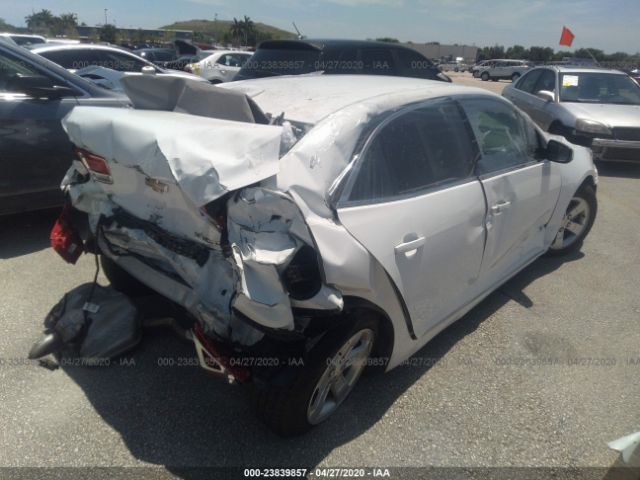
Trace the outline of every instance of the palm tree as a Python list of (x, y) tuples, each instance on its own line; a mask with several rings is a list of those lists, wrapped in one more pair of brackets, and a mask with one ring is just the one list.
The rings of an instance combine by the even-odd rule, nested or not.
[(237, 39), (242, 37), (243, 35), (244, 30), (242, 21), (237, 20), (234, 16), (233, 20), (233, 24), (230, 27), (230, 33), (234, 39), (238, 40)]
[(246, 15), (244, 15), (244, 18), (242, 22), (243, 26), (245, 42), (245, 46), (249, 44), (249, 36), (253, 34), (255, 38), (255, 23)]
[(55, 22), (56, 18), (51, 11), (43, 8), (40, 12), (34, 13), (25, 17), (25, 21), (29, 30), (36, 31), (40, 30), (41, 31), (48, 30)]

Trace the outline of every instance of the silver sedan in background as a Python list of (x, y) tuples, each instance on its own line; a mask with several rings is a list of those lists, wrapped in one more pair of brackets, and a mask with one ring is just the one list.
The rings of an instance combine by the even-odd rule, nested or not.
[(603, 160), (629, 162), (640, 162), (640, 87), (627, 75), (620, 71), (597, 68), (576, 68), (547, 66), (532, 69), (517, 82), (504, 88), (503, 95), (531, 116), (533, 120), (545, 130), (565, 137), (573, 143), (591, 147), (596, 160)]

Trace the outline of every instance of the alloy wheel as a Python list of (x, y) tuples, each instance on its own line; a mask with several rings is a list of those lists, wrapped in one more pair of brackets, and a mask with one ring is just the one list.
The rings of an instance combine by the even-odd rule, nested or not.
[(307, 418), (310, 424), (316, 424), (320, 423), (333, 413), (351, 392), (365, 367), (374, 342), (374, 333), (371, 329), (367, 328), (358, 331), (348, 340), (343, 345), (333, 357), (327, 360), (327, 367), (317, 383), (311, 396), (307, 410)]
[(550, 247), (553, 250), (562, 250), (572, 245), (581, 238), (589, 223), (591, 212), (589, 205), (586, 200), (580, 197), (573, 197), (563, 219), (559, 230), (553, 242)]

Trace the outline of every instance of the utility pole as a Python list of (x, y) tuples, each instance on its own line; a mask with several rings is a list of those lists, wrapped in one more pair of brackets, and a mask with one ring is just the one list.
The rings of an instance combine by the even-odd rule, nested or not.
[(108, 19), (107, 14), (108, 10), (106, 7), (104, 10), (105, 21), (105, 25), (109, 24), (108, 23)]

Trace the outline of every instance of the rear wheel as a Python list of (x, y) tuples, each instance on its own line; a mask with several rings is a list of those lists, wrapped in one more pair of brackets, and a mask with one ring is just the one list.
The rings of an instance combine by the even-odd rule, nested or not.
[(352, 391), (365, 368), (378, 335), (378, 326), (375, 320), (368, 318), (363, 318), (356, 321), (350, 328), (331, 331), (325, 335), (304, 360), (304, 367), (298, 367), (293, 379), (286, 386), (275, 380), (265, 386), (256, 386), (254, 391), (258, 415), (265, 424), (276, 433), (285, 437), (302, 434), (332, 415)]
[(134, 297), (147, 295), (152, 293), (151, 289), (142, 283), (123, 269), (115, 262), (104, 255), (100, 255), (100, 261), (102, 269), (105, 275), (114, 289), (120, 291), (126, 295)]
[(559, 230), (547, 253), (552, 256), (563, 255), (579, 250), (592, 227), (597, 213), (597, 203), (595, 191), (593, 187), (589, 185), (584, 185), (575, 193), (568, 206), (564, 216)]
[(483, 72), (480, 76), (481, 80), (484, 81), (488, 81), (490, 77), (491, 76), (487, 73), (489, 72)]

